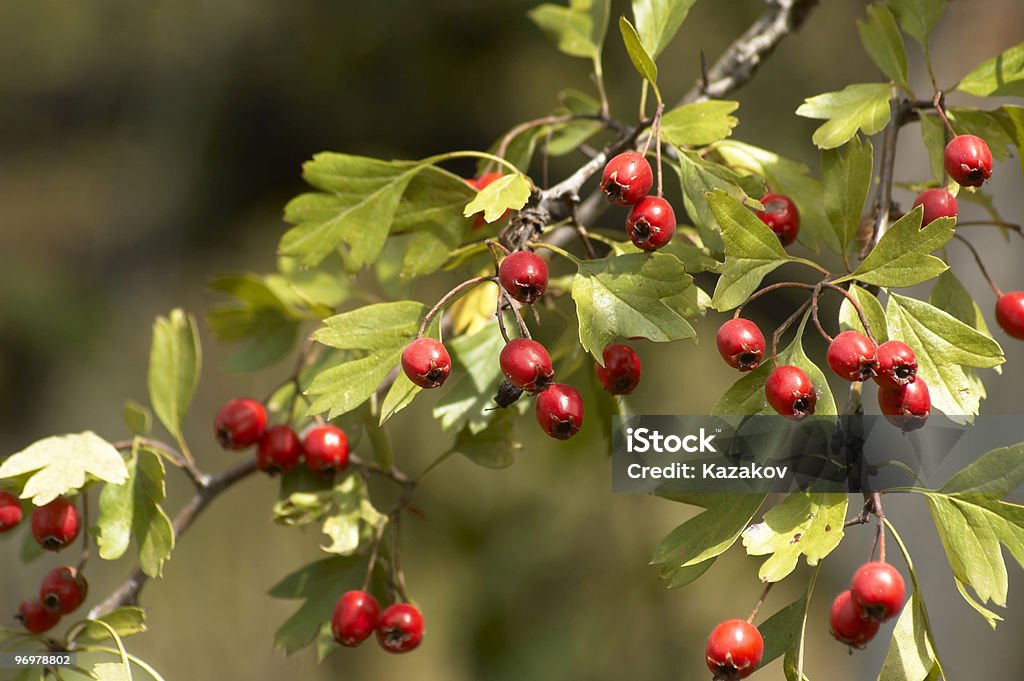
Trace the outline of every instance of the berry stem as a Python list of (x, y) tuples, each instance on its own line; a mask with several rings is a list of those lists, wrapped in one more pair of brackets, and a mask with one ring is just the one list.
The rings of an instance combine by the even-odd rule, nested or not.
[(775, 583), (773, 582), (767, 582), (746, 621), (749, 625), (753, 623), (761, 607), (764, 603), (768, 595)]
[(378, 560), (380, 547), (384, 533), (388, 525), (387, 520), (380, 523), (375, 533), (368, 561), (366, 573), (361, 588), (362, 591), (367, 592), (372, 578), (372, 574)]
[(811, 299), (811, 305), (812, 321), (819, 333), (827, 343), (831, 344), (834, 340), (824, 329), (819, 320), (818, 307), (819, 298), (822, 287), (820, 283), (814, 287)]
[(596, 259), (596, 253), (589, 237), (589, 232), (579, 219), (578, 203), (572, 201), (570, 210), (571, 212), (571, 220), (575, 225), (578, 234), (586, 252), (588, 259)]
[(807, 300), (796, 309), (774, 332), (772, 336), (772, 357), (773, 365), (778, 366), (777, 355), (777, 346), (781, 337), (791, 325), (805, 313), (811, 302), (810, 300)]
[(528, 245), (534, 249), (545, 249), (557, 254), (571, 261), (577, 266), (582, 264), (580, 260), (566, 250), (552, 244), (544, 242), (534, 242)]
[(936, 90), (933, 100), (933, 106), (936, 112), (942, 121), (948, 134), (952, 137), (956, 137), (957, 135), (946, 115), (943, 104), (944, 100), (944, 93), (940, 90)]
[[(512, 311), (515, 317), (520, 334), (524, 338), (531, 339), (532, 337), (523, 317), (518, 307), (505, 290), (499, 287), (499, 297), (504, 299), (506, 304)], [(500, 317), (502, 309), (499, 303), (499, 317)], [(501, 330), (504, 330), (503, 325)]]
[(1000, 298), (1004, 295), (988, 272), (979, 253), (972, 243), (960, 234), (954, 234), (954, 238), (961, 242), (969, 249), (983, 276), (997, 297)]
[(82, 532), (82, 548), (79, 562), (76, 569), (81, 572), (84, 568), (88, 560), (90, 553), (89, 535), (88, 528), (90, 527), (89, 514), (88, 492), (84, 490), (80, 496), (81, 506), (81, 526), (87, 530)]
[(430, 321), (446, 304), (450, 302), (466, 289), (486, 281), (494, 281), (495, 276), (477, 276), (462, 282), (456, 286), (443, 296), (424, 317), (417, 334), (416, 339), (422, 338)]
[(835, 284), (826, 281), (821, 283), (823, 287), (840, 293), (851, 303), (858, 315), (858, 317), (868, 337), (872, 342), (877, 344), (876, 338), (866, 317), (866, 315), (862, 307), (849, 291)]
[(993, 220), (982, 220), (980, 221), (973, 221), (957, 222), (955, 227), (988, 226), (1011, 230), (1024, 238), (1024, 227), (1018, 224), (1003, 221)]
[(816, 285), (799, 282), (786, 281), (773, 284), (760, 289), (754, 293), (741, 305), (737, 308), (734, 314), (734, 318), (740, 317), (744, 308), (751, 303), (765, 294), (784, 288), (799, 288), (807, 290), (814, 290)]

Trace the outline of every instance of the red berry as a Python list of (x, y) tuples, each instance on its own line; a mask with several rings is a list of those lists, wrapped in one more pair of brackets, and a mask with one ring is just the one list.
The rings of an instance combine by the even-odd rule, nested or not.
[(529, 393), (535, 393), (543, 391), (551, 382), (554, 375), (551, 359), (547, 351), (541, 343), (528, 339), (519, 338), (509, 341), (502, 350), (499, 357), (500, 367), (509, 382)]
[(20, 523), (23, 517), (23, 511), (20, 501), (16, 495), (6, 490), (0, 490), (0, 534), (14, 529)]
[(840, 593), (834, 601), (831, 609), (830, 626), (832, 636), (839, 642), (858, 648), (863, 648), (874, 638), (881, 624), (876, 620), (863, 618), (859, 609), (852, 599), (851, 591), (847, 590)]
[[(502, 173), (498, 172), (492, 172), (484, 174), (478, 178), (466, 179), (467, 184), (476, 190), (480, 191), (502, 177)], [(477, 230), (488, 225), (482, 214), (477, 214), (474, 219), (473, 230)], [(509, 211), (507, 209), (499, 220), (503, 219), (508, 215)]]
[(358, 590), (352, 590), (343, 594), (336, 604), (331, 621), (333, 637), (340, 645), (351, 647), (357, 646), (373, 634), (377, 628), (380, 617), (380, 607), (378, 602), (372, 594)]
[(82, 574), (74, 567), (67, 566), (55, 568), (47, 574), (41, 584), (40, 591), (40, 602), (48, 609), (62, 615), (69, 614), (77, 609), (86, 599), (88, 592), (88, 583)]
[(875, 382), (884, 387), (898, 387), (914, 381), (916, 377), (918, 367), (915, 353), (910, 347), (901, 341), (892, 340), (881, 344), (875, 354), (877, 365), (874, 378)]
[(525, 304), (532, 304), (544, 294), (548, 284), (548, 267), (544, 259), (532, 252), (526, 251), (517, 251), (506, 257), (501, 263), (498, 270), (499, 281), (503, 289), (514, 299)]
[(641, 201), (649, 192), (653, 183), (653, 173), (650, 165), (644, 156), (638, 153), (630, 151), (619, 154), (608, 162), (604, 169), (600, 186), (602, 193), (611, 201), (619, 205), (634, 205)]
[(644, 251), (654, 251), (666, 245), (673, 237), (676, 226), (676, 219), (671, 205), (664, 198), (653, 196), (647, 196), (635, 205), (627, 218), (626, 225), (627, 234), (634, 245)]
[(61, 618), (61, 613), (47, 610), (38, 600), (22, 602), (19, 607), (19, 614), (14, 617), (30, 632), (36, 634), (45, 632), (53, 628)]
[(943, 188), (931, 188), (923, 191), (915, 198), (914, 207), (921, 205), (924, 207), (923, 213), (922, 226), (926, 226), (936, 219), (944, 217), (951, 217), (956, 218), (958, 214), (958, 204), (956, 198)]
[(562, 440), (568, 439), (577, 433), (581, 427), (584, 413), (584, 407), (583, 402), (577, 390), (571, 386), (563, 384), (554, 384), (538, 395), (536, 400), (535, 411), (536, 418), (543, 431), (551, 437)]
[(422, 337), (413, 341), (403, 350), (401, 362), (403, 370), (408, 378), (419, 387), (430, 389), (440, 387), (445, 381), (450, 373), (451, 367), (451, 359), (444, 345), (439, 341), (432, 338)]
[(1008, 335), (1018, 339), (1024, 339), (1024, 291), (1014, 291), (1003, 295), (998, 299), (996, 307), (996, 318), (999, 325)]
[(348, 466), (349, 452), (349, 446), (346, 434), (342, 429), (332, 425), (326, 425), (313, 428), (307, 432), (303, 441), (303, 449), (307, 468), (314, 473), (321, 474), (344, 470)]
[(917, 377), (915, 381), (902, 386), (884, 386), (879, 388), (878, 395), (878, 402), (881, 411), (893, 425), (900, 427), (905, 433), (922, 428), (930, 414), (931, 404), (929, 391), (925, 382), (921, 377)]
[(958, 135), (947, 144), (944, 154), (944, 162), (946, 171), (954, 181), (963, 186), (972, 187), (979, 187), (991, 177), (993, 164), (991, 151), (985, 141), (979, 137), (972, 135)]
[(800, 219), (799, 212), (796, 206), (788, 196), (781, 194), (770, 193), (764, 195), (761, 200), (764, 210), (756, 212), (757, 217), (771, 229), (778, 237), (783, 246), (788, 246), (796, 240), (800, 227)]
[(624, 395), (632, 393), (639, 384), (641, 376), (641, 365), (639, 357), (629, 346), (622, 344), (611, 344), (604, 349), (603, 354), (604, 367), (595, 362), (595, 373), (606, 391), (613, 395)]
[(298, 437), (288, 425), (277, 425), (268, 429), (261, 440), (257, 452), (257, 464), (260, 469), (271, 474), (286, 473), (292, 470), (299, 464), (302, 453), (302, 447)]
[(381, 613), (377, 631), (377, 638), (382, 648), (391, 653), (404, 653), (413, 650), (421, 643), (424, 633), (424, 625), (422, 616), (418, 609), (409, 603), (397, 603), (387, 608)]
[(777, 413), (793, 420), (800, 420), (809, 415), (814, 414), (817, 397), (814, 387), (808, 375), (800, 368), (790, 365), (783, 365), (774, 369), (765, 383), (765, 392), (768, 402)]
[(741, 318), (734, 318), (724, 323), (717, 332), (716, 339), (718, 349), (721, 355), (728, 365), (741, 371), (750, 371), (758, 367), (764, 354), (766, 346), (764, 337), (758, 326), (749, 320)]
[(258, 401), (246, 398), (232, 400), (225, 404), (218, 413), (215, 420), (215, 430), (217, 441), (223, 449), (242, 450), (257, 443), (263, 435), (266, 427), (267, 415), (264, 406)]
[(34, 510), (31, 519), (31, 528), (33, 536), (43, 549), (51, 551), (59, 551), (71, 543), (77, 538), (80, 528), (79, 514), (74, 504), (63, 497), (58, 497), (49, 503)]
[(876, 344), (864, 335), (858, 332), (850, 330), (840, 333), (829, 346), (826, 355), (827, 363), (834, 372), (842, 378), (851, 381), (863, 381), (874, 376), (877, 363), (875, 357), (877, 349)]
[(764, 641), (759, 631), (754, 625), (739, 619), (729, 619), (717, 625), (709, 635), (706, 646), (706, 662), (709, 669), (715, 675), (715, 679), (725, 680), (742, 679), (751, 675), (757, 668), (762, 658), (764, 650)]
[(875, 561), (866, 563), (859, 568), (852, 579), (850, 591), (853, 601), (859, 609), (862, 616), (877, 621), (887, 620), (898, 614), (904, 603), (906, 592), (904, 580), (898, 571), (888, 563)]

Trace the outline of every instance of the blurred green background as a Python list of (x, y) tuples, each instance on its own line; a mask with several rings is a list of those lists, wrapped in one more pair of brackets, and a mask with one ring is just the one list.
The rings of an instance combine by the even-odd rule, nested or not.
[[(0, 447), (8, 454), (45, 435), (93, 429), (112, 440), (125, 434), (119, 417), (124, 398), (143, 399), (152, 318), (180, 304), (200, 317), (213, 300), (204, 285), (215, 272), (272, 270), (284, 202), (302, 189), (299, 164), (321, 149), (410, 159), (459, 148), (485, 149), (508, 127), (550, 111), (563, 87), (591, 90), (585, 61), (561, 57), (524, 16), (533, 2), (466, 0), (284, 3), (0, 0)], [(756, 561), (733, 551), (696, 585), (668, 593), (646, 563), (656, 542), (692, 511), (662, 500), (611, 494), (607, 461), (598, 439), (563, 446), (522, 427), (526, 447), (513, 468), (498, 473), (455, 459), (417, 491), (428, 520), (405, 523), (408, 584), (427, 617), (427, 642), (412, 656), (388, 657), (374, 645), (336, 654), (319, 667), (310, 651), (287, 658), (271, 651), (273, 632), (297, 604), (269, 599), (264, 592), (284, 575), (318, 556), (319, 536), (270, 524), (274, 485), (264, 478), (249, 480), (219, 501), (180, 544), (161, 581), (143, 592), (151, 630), (130, 645), (169, 679), (487, 679), (703, 678), (703, 638), (720, 618), (745, 616), (759, 592)], [(806, 96), (879, 78), (860, 47), (854, 20), (864, 14), (863, 2), (823, 2), (801, 34), (784, 42), (754, 82), (738, 93), (741, 123), (735, 137), (817, 165), (809, 134), (817, 124), (791, 114)], [(1011, 607), (996, 634), (960, 600), (921, 499), (895, 498), (886, 507), (914, 550), (950, 678), (1003, 678), (1023, 657), (1024, 587), (1018, 567), (1011, 567)], [(631, 404), (637, 412), (701, 413), (735, 377), (716, 358), (713, 342), (638, 347), (649, 372)], [(950, 85), (977, 63), (1024, 38), (1024, 8), (1018, 0), (954, 0), (932, 43), (939, 79)], [(884, 654), (886, 633), (868, 651), (851, 656), (827, 636), (828, 604), (870, 550), (871, 531), (854, 529), (823, 570), (809, 625), (808, 674), (834, 681), (873, 678)], [(663, 92), (677, 100), (697, 78), (700, 49), (712, 59), (764, 9), (757, 0), (698, 2), (675, 43), (660, 60)], [(254, 375), (232, 376), (221, 368), (230, 349), (215, 344), (206, 332), (204, 381), (187, 427), (203, 468), (220, 470), (238, 459), (215, 448), (209, 423), (220, 403), (237, 394), (263, 395), (286, 370), (281, 366)], [(415, 471), (447, 447), (431, 420), (428, 396), (395, 419), (393, 429), (400, 465)], [(13, 612), (55, 557), (22, 566), (19, 535), (0, 539), (0, 611)], [(605, 61), (614, 114), (633, 116), (639, 84), (613, 32)], [(989, 373), (989, 412), (1018, 412), (1024, 351), (1002, 336), (1010, 362), (1001, 378)], [(1022, 288), (1019, 242), (1006, 249), (995, 233), (977, 236), (1004, 288)], [(990, 187), (1007, 218), (1021, 221), (1021, 171), (1015, 160), (1000, 167)], [(898, 178), (925, 178), (928, 163), (912, 126), (901, 139)], [(127, 561), (99, 566), (90, 569), (94, 597), (107, 593), (131, 568)], [(964, 252), (953, 250), (954, 268), (989, 310), (992, 299)], [(765, 615), (795, 599), (808, 575), (805, 567), (772, 593)], [(777, 320), (789, 301), (782, 293), (758, 312)], [(914, 84), (927, 91), (918, 51), (910, 46)], [(182, 503), (188, 484), (172, 476), (170, 508)], [(705, 339), (721, 321), (713, 317), (698, 328)], [(778, 662), (755, 678), (782, 678)]]

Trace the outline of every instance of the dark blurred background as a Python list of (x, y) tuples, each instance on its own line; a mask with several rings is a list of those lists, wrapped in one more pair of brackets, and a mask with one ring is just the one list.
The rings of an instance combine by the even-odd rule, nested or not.
[[(0, 303), (0, 452), (11, 453), (43, 435), (93, 429), (111, 439), (125, 435), (119, 416), (124, 398), (143, 399), (152, 318), (180, 304), (201, 317), (213, 299), (204, 286), (215, 272), (272, 270), (284, 202), (303, 189), (299, 165), (321, 149), (411, 159), (454, 149), (483, 149), (513, 124), (549, 112), (565, 86), (591, 91), (586, 62), (561, 56), (524, 16), (533, 2), (465, 0), (283, 3), (97, 0), (0, 0)], [(526, 447), (513, 468), (496, 473), (460, 460), (448, 463), (417, 494), (429, 521), (406, 524), (408, 581), (428, 620), (427, 643), (413, 655), (390, 658), (373, 645), (337, 654), (320, 667), (309, 650), (289, 658), (271, 652), (272, 633), (297, 604), (269, 599), (264, 593), (276, 580), (319, 555), (317, 534), (276, 527), (268, 520), (275, 487), (265, 479), (251, 479), (218, 502), (180, 544), (161, 581), (144, 592), (152, 631), (129, 644), (171, 681), (179, 679), (399, 679), (703, 678), (703, 644), (707, 631), (723, 617), (745, 616), (759, 591), (755, 560), (733, 551), (695, 586), (667, 593), (647, 561), (656, 542), (692, 511), (661, 500), (610, 494), (607, 461), (596, 440), (564, 448), (523, 428)], [(784, 42), (755, 81), (741, 91), (737, 138), (818, 165), (809, 137), (816, 123), (792, 115), (804, 97), (879, 78), (860, 46), (854, 21), (865, 13), (861, 2), (824, 2), (799, 35)], [(950, 678), (1002, 678), (1021, 661), (1024, 599), (1020, 569), (1011, 566), (1011, 607), (996, 634), (959, 599), (922, 499), (896, 497), (886, 507), (915, 552)], [(638, 347), (649, 370), (632, 406), (637, 412), (696, 413), (706, 411), (734, 377), (716, 361), (713, 343)], [(1018, 0), (955, 0), (933, 39), (939, 81), (951, 85), (974, 65), (1023, 39), (1024, 8)], [(870, 549), (870, 531), (854, 529), (822, 573), (810, 623), (809, 676), (837, 681), (874, 678), (886, 647), (883, 635), (869, 651), (851, 656), (827, 637), (827, 606)], [(700, 49), (712, 59), (764, 9), (757, 0), (703, 1), (660, 61), (663, 92), (677, 100), (697, 78)], [(265, 394), (283, 368), (237, 377), (221, 368), (228, 352), (204, 331), (205, 378), (187, 427), (202, 466), (215, 471), (235, 461), (208, 438), (211, 416), (224, 400), (240, 393)], [(395, 441), (402, 466), (415, 471), (448, 445), (430, 420), (429, 399), (422, 399), (396, 420)], [(18, 536), (0, 540), (0, 611), (13, 612), (54, 558), (23, 567)], [(605, 61), (614, 114), (635, 116), (638, 83), (613, 28)], [(1001, 336), (1010, 362), (1001, 378), (990, 372), (988, 412), (1018, 412), (1024, 351)], [(1021, 243), (1006, 249), (996, 233), (977, 236), (1004, 288), (1021, 288)], [(1000, 166), (990, 188), (1007, 219), (1022, 220), (1020, 167), (1015, 159)], [(901, 137), (898, 178), (927, 178), (928, 163), (913, 126)], [(953, 250), (953, 265), (988, 312), (992, 298), (967, 257)], [(92, 574), (93, 594), (106, 593), (131, 569), (126, 559)], [(804, 567), (772, 594), (766, 614), (792, 601), (807, 581)], [(909, 45), (914, 84), (927, 91), (918, 48)], [(180, 504), (188, 484), (172, 476), (170, 507)], [(698, 328), (705, 338), (721, 320), (713, 317)], [(757, 678), (782, 678), (778, 663)]]

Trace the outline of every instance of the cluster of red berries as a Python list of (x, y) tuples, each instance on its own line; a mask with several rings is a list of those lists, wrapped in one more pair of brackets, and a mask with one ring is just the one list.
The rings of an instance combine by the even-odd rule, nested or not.
[(602, 193), (612, 202), (621, 206), (632, 206), (625, 225), (628, 238), (639, 249), (650, 252), (661, 248), (671, 241), (676, 229), (676, 218), (671, 205), (662, 197), (648, 195), (653, 183), (653, 173), (650, 165), (643, 155), (632, 151), (627, 151), (616, 156), (607, 163), (603, 171), (600, 186)]
[(706, 645), (706, 664), (714, 676), (715, 681), (733, 681), (750, 676), (758, 667), (762, 659), (764, 651), (764, 640), (758, 629), (750, 622), (739, 619), (729, 619), (718, 624), (709, 635)]
[(36, 634), (45, 632), (57, 625), (63, 615), (67, 615), (78, 609), (86, 599), (88, 592), (88, 585), (86, 579), (75, 567), (66, 566), (53, 569), (45, 576), (41, 584), (38, 599), (23, 601), (19, 607), (19, 613), (14, 617), (30, 632)]
[(334, 425), (318, 425), (309, 429), (302, 441), (290, 426), (282, 424), (267, 428), (267, 414), (263, 404), (253, 399), (239, 398), (230, 401), (223, 406), (215, 418), (215, 432), (219, 444), (223, 449), (242, 450), (258, 443), (257, 464), (260, 469), (270, 474), (286, 473), (294, 469), (303, 461), (308, 469), (315, 474), (327, 476), (345, 469), (348, 465), (349, 453), (348, 439), (344, 431)]
[(333, 637), (341, 646), (356, 647), (376, 631), (378, 643), (385, 651), (398, 654), (411, 651), (421, 644), (424, 633), (424, 622), (421, 614), (416, 607), (408, 603), (395, 603), (382, 611), (376, 598), (371, 594), (362, 590), (347, 591), (337, 602), (331, 620)]
[[(52, 501), (33, 510), (30, 522), (33, 537), (42, 549), (56, 552), (66, 547), (76, 539), (81, 529), (80, 517), (74, 503), (63, 497), (58, 497)], [(19, 498), (8, 490), (0, 490), (0, 533), (11, 531), (23, 521), (23, 511)]]
[(897, 615), (903, 606), (906, 592), (904, 580), (897, 570), (886, 562), (874, 561), (865, 564), (859, 568), (852, 579), (850, 589), (841, 592), (834, 601), (831, 609), (830, 624), (832, 636), (841, 643), (857, 648), (864, 648), (875, 636), (881, 623)]
[[(865, 335), (855, 331), (844, 331), (831, 341), (826, 354), (827, 363), (835, 374), (848, 381), (857, 382), (872, 378), (879, 385), (878, 400), (882, 414), (892, 423), (907, 432), (921, 428), (930, 415), (931, 401), (927, 385), (917, 374), (918, 364), (913, 350), (901, 341), (891, 340), (879, 345)], [(817, 400), (817, 393), (808, 374), (797, 366), (783, 365), (775, 368), (765, 383), (766, 398), (771, 407), (782, 416), (798, 420), (814, 413)], [(734, 318), (723, 324), (717, 332), (716, 341), (721, 356), (732, 367), (742, 371), (751, 371), (760, 365), (766, 349), (765, 337), (755, 323), (743, 318)]]

